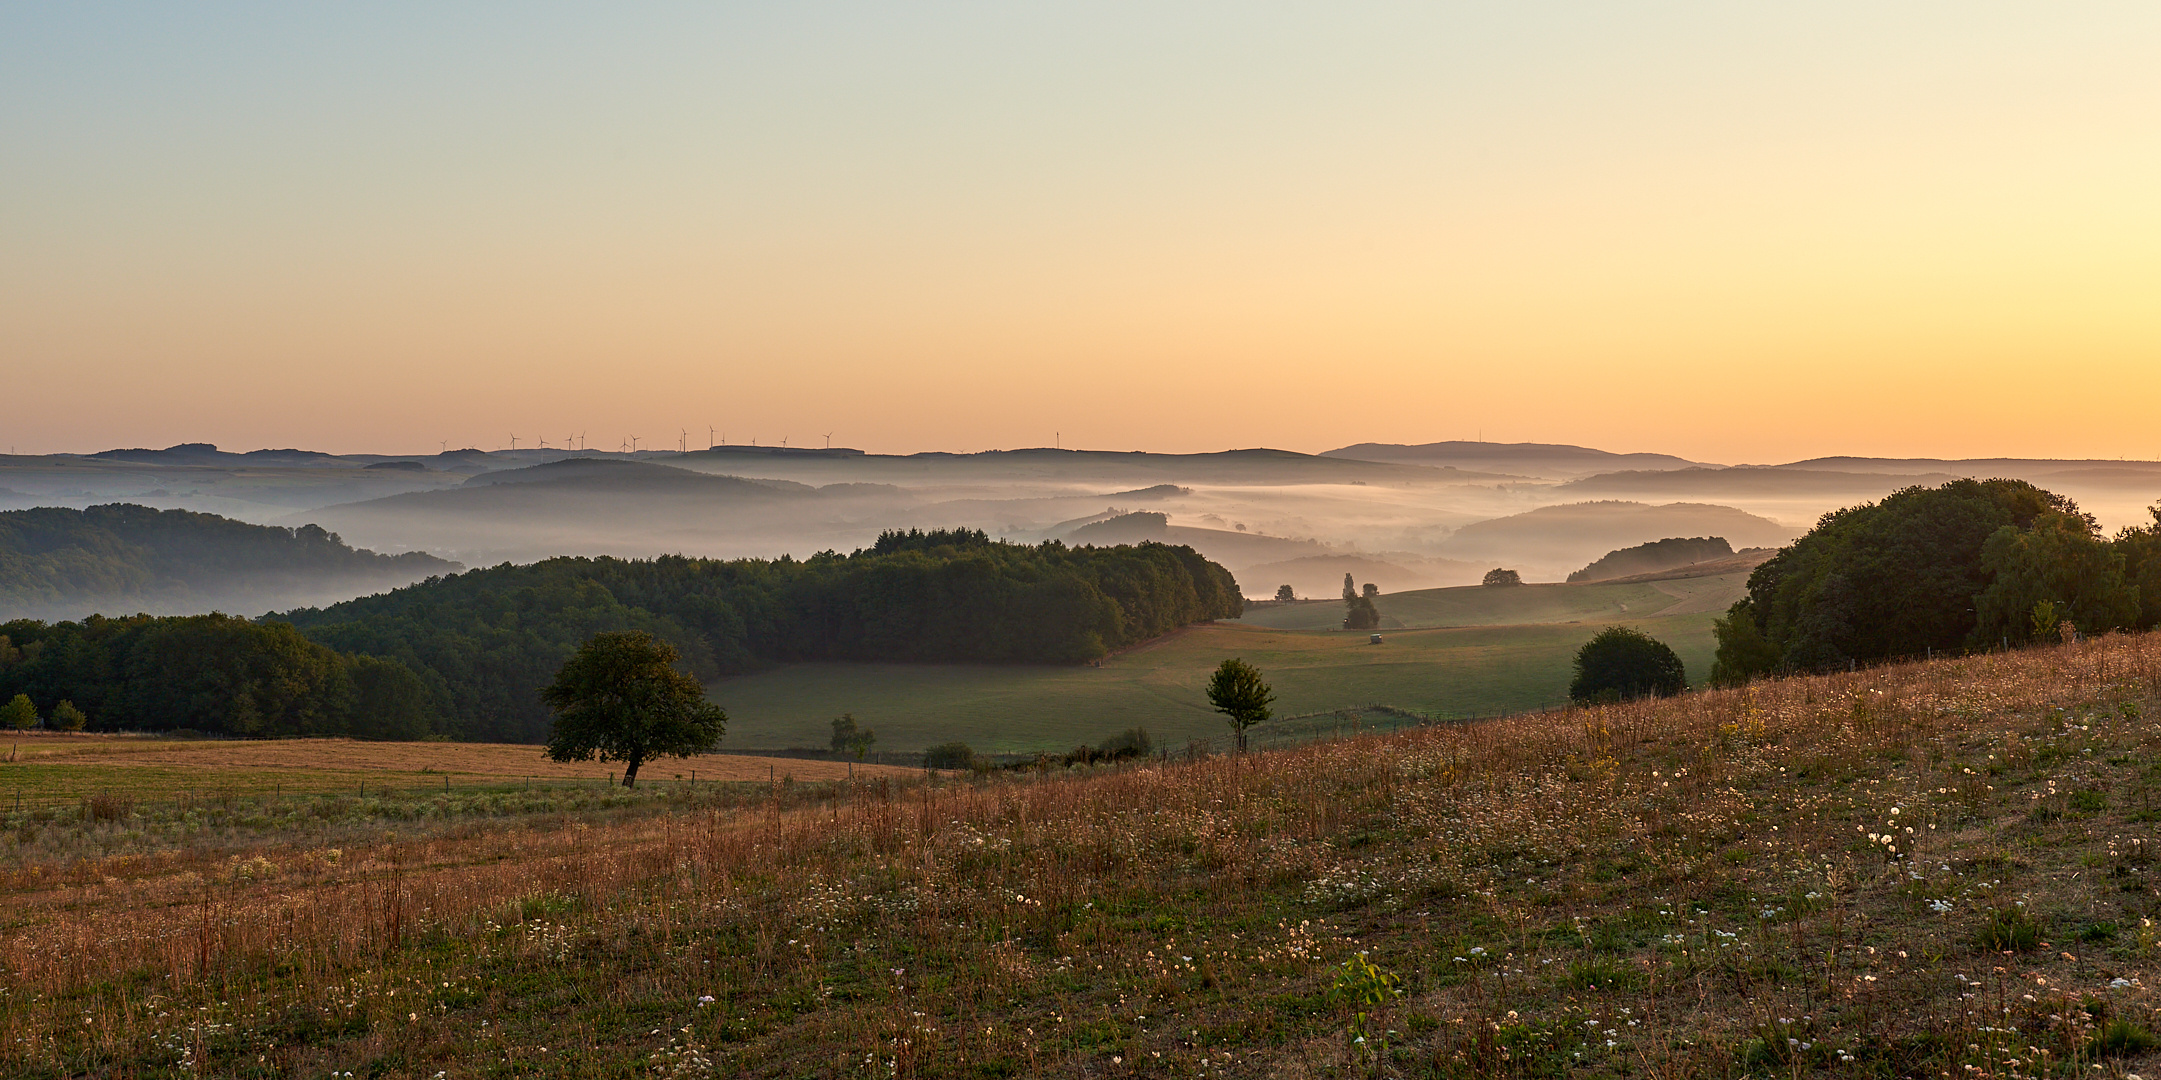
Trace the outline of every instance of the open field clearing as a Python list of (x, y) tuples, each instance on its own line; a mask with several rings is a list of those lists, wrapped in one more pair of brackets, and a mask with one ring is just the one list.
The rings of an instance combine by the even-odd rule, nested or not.
[(328, 847), (268, 839), (253, 848), (141, 858), (41, 858), (39, 836), (128, 829), (129, 821), (14, 821), (9, 832), (8, 923), (0, 932), (0, 1070), (11, 1076), (1130, 1076), (2124, 1076), (2161, 1066), (2161, 903), (2152, 835), (2161, 785), (2161, 636), (2145, 636), (1771, 683), (1662, 701), (1468, 723), (1273, 751), (1051, 774), (775, 787), (755, 800), (651, 802), (636, 812), (548, 811), (478, 829), (453, 821)]
[[(1665, 615), (1709, 612), (1722, 615), (1728, 606), (1745, 595), (1747, 572), (1645, 582), (1574, 584), (1549, 583), (1504, 587), (1467, 586), (1380, 594), (1374, 602), (1382, 617), (1382, 629), (1425, 628), (1580, 622), (1600, 624)], [(1250, 608), (1240, 623), (1279, 629), (1325, 631), (1340, 628), (1345, 610), (1339, 598)]]
[[(0, 738), (0, 809), (11, 808), (18, 796), (32, 806), (102, 794), (167, 800), (189, 795), (249, 796), (378, 791), (427, 791), (532, 784), (607, 783), (621, 767), (593, 762), (559, 764), (548, 760), (538, 746), (439, 742), (370, 742), (339, 738), (278, 740), (210, 740), (38, 732)], [(643, 777), (651, 783), (683, 778), (712, 783), (763, 782), (777, 774), (805, 781), (829, 781), (850, 776), (848, 763), (735, 755), (708, 755), (689, 760), (665, 759), (652, 763)], [(912, 775), (913, 770), (877, 765), (857, 765), (855, 776)]]
[[(1229, 622), (1193, 627), (1107, 659), (1098, 667), (820, 663), (800, 665), (712, 684), (708, 694), (730, 713), (728, 745), (749, 748), (816, 747), (826, 745), (830, 719), (847, 711), (878, 733), (880, 749), (911, 750), (957, 738), (982, 753), (1062, 750), (1139, 725), (1159, 743), (1177, 749), (1193, 738), (1228, 740), (1222, 716), (1209, 709), (1203, 689), (1212, 668), (1227, 657), (1241, 657), (1260, 668), (1278, 695), (1277, 714), (1292, 715), (1380, 704), (1447, 719), (1542, 708), (1564, 701), (1575, 649), (1613, 619), (1582, 623), (1387, 631), (1384, 645), (1372, 646), (1366, 633), (1286, 631)], [(1711, 612), (1626, 622), (1674, 646), (1694, 680), (1707, 676), (1715, 646)], [(1254, 732), (1264, 740), (1272, 734), (1265, 724)], [(1327, 606), (1339, 620), (1342, 605)]]

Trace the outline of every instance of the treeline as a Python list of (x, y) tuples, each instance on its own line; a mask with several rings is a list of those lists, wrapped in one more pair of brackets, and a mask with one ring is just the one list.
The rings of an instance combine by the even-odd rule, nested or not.
[(65, 699), (88, 714), (91, 729), (189, 729), (239, 735), (347, 734), (377, 738), (414, 738), (435, 734), (482, 740), (539, 741), (550, 719), (536, 694), (580, 643), (600, 630), (642, 629), (673, 643), (691, 673), (708, 680), (788, 662), (816, 660), (1078, 664), (1190, 623), (1242, 614), (1242, 598), (1231, 574), (1189, 549), (1158, 544), (1102, 548), (996, 543), (979, 530), (887, 532), (868, 550), (772, 560), (562, 558), (438, 577), (393, 592), (252, 622), (227, 616), (103, 618), (52, 624), (24, 620), (0, 626), (0, 700), (25, 692), (45, 711)]
[(1936, 488), (1908, 487), (1880, 501), (1827, 514), (1812, 531), (1752, 572), (1747, 596), (1716, 624), (1718, 647), (1712, 681), (1729, 685), (1762, 675), (1841, 668), (1853, 662), (1978, 649), (2117, 629), (2150, 628), (2161, 622), (2161, 506), (2148, 526), (2123, 529), (2111, 539), (2071, 500), (2018, 480), (1958, 480)]
[(0, 624), (0, 701), (24, 694), (42, 717), (63, 716), (62, 702), (79, 711), (93, 730), (186, 730), (247, 737), (340, 734), (383, 739), (417, 739), (438, 731), (444, 716), (441, 700), (422, 677), (401, 662), (343, 653), (311, 641), (291, 625), (213, 614), (197, 616), (93, 618), (55, 624), (21, 620)]
[(337, 535), (312, 524), (289, 528), (247, 524), (215, 515), (111, 503), (79, 510), (52, 507), (0, 512), (0, 611), (29, 615), (59, 609), (94, 607), (125, 610), (179, 603), (237, 589), (267, 591), (319, 584), (326, 578), (357, 578), (399, 583), (458, 569), (457, 565), (423, 553), (388, 556), (348, 546)]
[(1669, 538), (1613, 551), (1568, 576), (1567, 582), (1596, 581), (1661, 571), (1704, 561), (1731, 556), (1735, 553), (1726, 538), (1714, 537)]
[(523, 566), (505, 565), (435, 579), (393, 592), (284, 616), (314, 640), (343, 651), (394, 658), (423, 675), (445, 700), (452, 728), (464, 737), (528, 742), (544, 736), (548, 719), (534, 692), (585, 637), (602, 630), (644, 629), (675, 645), (691, 673), (708, 680), (790, 662), (821, 660), (1078, 664), (1191, 623), (1241, 615), (1243, 602), (1233, 576), (1187, 547), (1156, 544), (1070, 548), (1053, 541), (1031, 547), (994, 541), (978, 530), (887, 532), (869, 550), (770, 560), (559, 558)]

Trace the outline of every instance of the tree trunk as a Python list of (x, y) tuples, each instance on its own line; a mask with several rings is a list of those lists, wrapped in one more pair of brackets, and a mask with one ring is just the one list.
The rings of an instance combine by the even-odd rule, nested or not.
[(632, 758), (625, 761), (625, 768), (622, 781), (622, 786), (634, 789), (637, 771), (642, 763), (642, 759)]

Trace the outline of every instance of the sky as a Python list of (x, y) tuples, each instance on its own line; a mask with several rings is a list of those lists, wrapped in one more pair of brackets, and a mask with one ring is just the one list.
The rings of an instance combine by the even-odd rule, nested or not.
[(583, 437), (594, 448), (782, 440), (895, 453), (1042, 446), (1177, 452), (1469, 439), (1574, 443), (1740, 464), (1832, 455), (2161, 457), (2161, 5), (2145, 2), (1657, 2), (819, 3), (0, 4), (0, 443), (28, 454), (181, 443), (403, 453)]

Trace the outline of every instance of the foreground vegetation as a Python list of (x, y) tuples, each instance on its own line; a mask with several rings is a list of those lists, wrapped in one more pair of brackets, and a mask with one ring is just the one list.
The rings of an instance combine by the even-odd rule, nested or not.
[[(2151, 834), (2161, 738), (2161, 638), (2147, 634), (1276, 750), (1051, 774), (765, 788), (724, 798), (459, 818), (382, 832), (145, 857), (54, 859), (14, 846), (0, 966), (0, 1069), (12, 1076), (648, 1076), (1559, 1076), (2115, 1076), (2152, 1067), (2160, 974)], [(40, 828), (127, 829), (127, 819)]]

